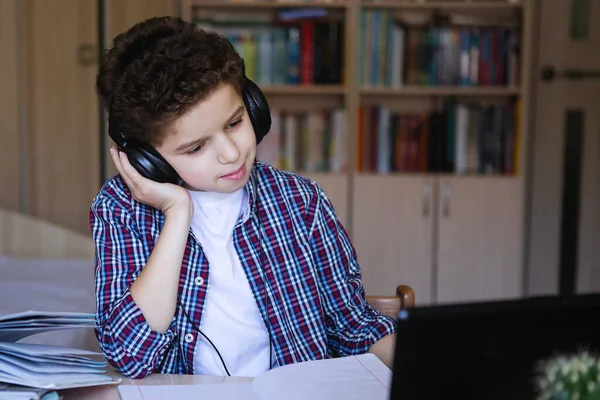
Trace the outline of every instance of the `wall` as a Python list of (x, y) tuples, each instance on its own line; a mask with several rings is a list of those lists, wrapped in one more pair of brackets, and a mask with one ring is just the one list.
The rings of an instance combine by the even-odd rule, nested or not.
[(17, 37), (18, 33), (17, 14), (17, 0), (2, 0), (0, 4), (0, 89), (0, 138), (0, 147), (1, 151), (0, 162), (0, 205), (11, 210), (18, 210), (20, 206), (19, 164), (20, 160), (19, 143), (19, 121), (18, 106), (19, 102), (18, 89), (19, 78), (17, 74), (18, 54)]
[[(103, 182), (103, 167), (113, 174), (112, 165), (101, 166), (100, 147), (109, 143), (101, 137), (99, 106), (95, 91), (95, 80), (98, 68), (99, 20), (97, 0), (1, 0), (0, 5), (0, 98), (0, 207), (25, 213), (75, 230), (89, 235), (89, 205)], [(174, 0), (130, 0), (124, 1), (104, 0), (106, 35), (110, 39), (135, 23), (151, 16), (172, 15), (177, 9)]]

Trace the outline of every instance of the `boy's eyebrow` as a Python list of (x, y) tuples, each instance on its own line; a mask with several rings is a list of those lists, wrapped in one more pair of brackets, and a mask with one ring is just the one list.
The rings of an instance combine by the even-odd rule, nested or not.
[(240, 105), (231, 115), (227, 121), (228, 121), (227, 124), (228, 124), (243, 111), (244, 107), (243, 105)]
[[(180, 152), (184, 150), (205, 140), (205, 138), (194, 140), (193, 141), (186, 143), (182, 144), (175, 149), (175, 152)], [(227, 121), (227, 125), (228, 124), (243, 111), (244, 107), (245, 106), (241, 105), (231, 114)]]
[(200, 138), (202, 139), (197, 139), (183, 144), (179, 146), (175, 149), (175, 152), (181, 152), (192, 146), (202, 142), (206, 140), (205, 138)]

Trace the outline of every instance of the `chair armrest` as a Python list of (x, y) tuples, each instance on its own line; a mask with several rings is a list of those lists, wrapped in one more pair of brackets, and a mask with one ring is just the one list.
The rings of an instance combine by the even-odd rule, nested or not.
[(414, 291), (410, 286), (406, 285), (398, 285), (396, 291), (396, 296), (400, 298), (402, 303), (400, 308), (407, 308), (415, 306), (415, 295)]

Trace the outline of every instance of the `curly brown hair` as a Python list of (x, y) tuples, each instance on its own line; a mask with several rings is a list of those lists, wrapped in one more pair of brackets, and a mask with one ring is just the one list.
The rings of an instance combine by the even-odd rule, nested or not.
[(223, 84), (230, 84), (241, 94), (244, 75), (244, 62), (229, 41), (221, 35), (200, 29), (194, 24), (175, 17), (156, 17), (138, 23), (125, 32), (115, 37), (112, 48), (106, 49), (96, 80), (97, 90), (102, 106), (119, 121), (119, 130), (128, 138), (153, 145), (160, 145), (171, 123)]

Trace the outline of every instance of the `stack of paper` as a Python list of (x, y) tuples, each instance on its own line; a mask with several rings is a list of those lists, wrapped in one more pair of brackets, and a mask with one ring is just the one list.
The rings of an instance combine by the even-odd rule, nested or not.
[[(51, 390), (116, 383), (120, 382), (106, 375), (107, 362), (101, 358), (101, 353), (61, 346), (25, 343), (14, 343), (23, 338), (38, 333), (61, 329), (94, 328), (94, 315), (85, 313), (58, 313), (29, 311), (27, 312), (0, 317), (0, 384), (10, 384), (6, 386), (0, 386), (0, 397), (16, 399), (31, 395), (32, 392), (25, 392), (25, 388), (33, 388)], [(33, 391), (38, 396), (26, 398), (41, 398), (43, 391)], [(9, 385), (19, 385), (19, 388)]]
[(81, 328), (94, 328), (94, 314), (84, 313), (66, 313), (46, 312), (26, 311), (26, 312), (4, 316), (0, 316), (0, 341), (10, 342), (14, 342), (31, 335), (53, 330)]

